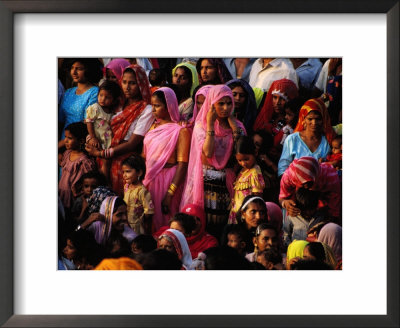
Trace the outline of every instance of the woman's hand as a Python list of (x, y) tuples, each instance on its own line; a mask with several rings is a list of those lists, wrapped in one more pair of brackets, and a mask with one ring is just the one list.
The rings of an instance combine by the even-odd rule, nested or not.
[(162, 213), (165, 214), (169, 214), (170, 212), (170, 208), (173, 196), (169, 193), (167, 192), (162, 202)]
[(230, 127), (234, 133), (238, 130), (237, 123), (236, 125), (236, 120), (234, 114), (232, 113), (228, 118), (228, 122)]
[(289, 216), (296, 216), (300, 214), (300, 210), (296, 207), (296, 203), (292, 200), (288, 199), (286, 199), (282, 201), (282, 207), (286, 209)]
[(101, 151), (100, 151), (93, 146), (89, 143), (86, 143), (85, 145), (85, 149), (90, 156), (96, 157), (100, 157), (101, 155)]
[(86, 221), (81, 224), (81, 228), (84, 229), (86, 228), (94, 222), (96, 221), (105, 222), (105, 216), (99, 213), (92, 213)]
[(211, 125), (213, 127), (215, 122), (217, 118), (217, 114), (214, 106), (211, 106), (211, 108), (208, 112), (206, 117), (208, 125)]

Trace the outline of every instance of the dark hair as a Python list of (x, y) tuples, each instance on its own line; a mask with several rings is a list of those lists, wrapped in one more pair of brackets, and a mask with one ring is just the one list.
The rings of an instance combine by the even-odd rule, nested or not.
[(74, 137), (78, 139), (78, 141), (83, 142), (81, 141), (85, 142), (86, 138), (86, 137), (88, 134), (87, 125), (82, 122), (74, 122), (76, 123), (72, 123), (65, 127), (65, 131), (69, 131)]
[(342, 143), (342, 135), (337, 135), (333, 138), (332, 142), (336, 140), (340, 142), (340, 146)]
[(263, 130), (257, 130), (252, 133), (252, 138), (254, 135), (258, 135), (263, 139), (262, 144), (260, 149), (259, 154), (266, 154), (269, 149), (273, 146), (273, 137), (265, 131)]
[(87, 179), (96, 179), (98, 183), (98, 186), (102, 186), (106, 185), (106, 179), (104, 175), (98, 171), (97, 170), (93, 170), (83, 174), (76, 183), (75, 186), (76, 187), (78, 191), (82, 188), (84, 180)]
[(126, 205), (125, 201), (122, 198), (118, 197), (117, 197), (114, 204), (113, 213), (114, 214), (120, 206)]
[(74, 261), (76, 263), (80, 262), (84, 262), (93, 266), (94, 267), (98, 265), (105, 256), (104, 248), (102, 246), (98, 245), (92, 233), (83, 229), (73, 232), (66, 238), (69, 239), (76, 249), (76, 255)]
[(325, 251), (323, 245), (319, 242), (310, 242), (310, 243), (306, 245), (310, 254), (315, 257), (315, 260), (318, 261), (323, 262), (326, 260)]
[(176, 97), (178, 102), (179, 103), (182, 99), (184, 95), (184, 93), (182, 89), (179, 85), (173, 84), (169, 84), (168, 87), (169, 88), (174, 91)]
[(237, 236), (239, 237), (241, 241), (245, 241), (246, 237), (246, 232), (243, 228), (242, 226), (236, 224), (232, 224), (227, 228), (227, 232), (226, 235), (232, 234)]
[(261, 233), (262, 231), (267, 230), (273, 230), (275, 232), (276, 236), (278, 236), (278, 232), (275, 226), (272, 225), (268, 223), (261, 223), (261, 224), (257, 226), (255, 233), (255, 237), (258, 237)]
[(146, 255), (142, 262), (142, 266), (144, 270), (180, 270), (182, 267), (182, 263), (179, 259), (177, 254), (173, 252), (170, 252), (164, 249), (155, 249)]
[(99, 91), (104, 90), (110, 93), (113, 98), (112, 107), (113, 109), (117, 107), (119, 105), (121, 96), (122, 96), (122, 90), (120, 86), (117, 82), (110, 80), (105, 80), (99, 87)]
[(122, 165), (125, 165), (130, 167), (131, 168), (136, 170), (137, 172), (142, 171), (142, 175), (139, 178), (139, 180), (142, 180), (144, 177), (146, 173), (146, 167), (144, 159), (140, 156), (136, 154), (134, 154), (122, 161)]
[(166, 100), (165, 95), (162, 91), (157, 91), (159, 90), (155, 91), (152, 95), (152, 96), (156, 96), (167, 108), (167, 104)]
[(280, 252), (277, 249), (273, 248), (267, 248), (267, 249), (258, 253), (257, 256), (263, 257), (267, 262), (270, 262), (275, 265), (276, 264), (282, 263), (282, 256)]
[(302, 187), (297, 190), (295, 195), (296, 197), (296, 205), (300, 210), (301, 211), (312, 210), (317, 209), (320, 196), (320, 194), (318, 191), (310, 190)]
[(236, 218), (238, 223), (242, 222), (242, 218), (241, 220), (242, 215), (241, 211), (246, 211), (249, 204), (254, 203), (258, 204), (264, 207), (264, 208), (266, 212), (266, 220), (268, 220), (267, 217), (267, 213), (268, 213), (266, 205), (264, 200), (262, 200), (262, 197), (258, 198), (257, 198), (251, 202), (243, 208), (243, 205), (250, 199), (254, 197), (260, 197), (250, 194), (244, 198), (241, 206), (239, 210), (236, 214)]
[(237, 250), (227, 246), (222, 246), (218, 247), (211, 247), (204, 251), (206, 255), (205, 264), (205, 270), (248, 270), (252, 269), (251, 265), (248, 260), (239, 254)]
[(132, 243), (135, 243), (136, 247), (142, 251), (144, 253), (148, 253), (156, 249), (157, 247), (157, 241), (150, 235), (146, 235), (143, 234), (139, 235), (133, 239)]
[(196, 222), (195, 217), (184, 213), (176, 213), (169, 221), (169, 223), (176, 222), (180, 223), (180, 224), (184, 230), (184, 234), (189, 236), (196, 227)]
[(150, 70), (148, 78), (151, 85), (154, 86), (160, 86), (165, 85), (165, 83), (167, 80), (167, 74), (165, 70), (158, 68)]
[(235, 154), (250, 154), (255, 156), (255, 148), (254, 143), (251, 137), (245, 136), (240, 136), (237, 141), (235, 145)]
[(192, 98), (193, 102), (196, 103), (196, 95), (200, 88), (201, 88), (206, 85), (208, 85), (203, 83), (201, 84), (200, 84), (196, 87), (195, 88), (193, 91)]
[(298, 117), (300, 109), (304, 103), (304, 100), (299, 98), (295, 98), (285, 103), (284, 108), (284, 109), (288, 109), (295, 114), (295, 117), (293, 123), (292, 123), (294, 128), (296, 126), (298, 121)]
[(313, 260), (309, 260), (301, 259), (291, 265), (290, 270), (333, 270), (333, 268), (327, 264), (328, 263)]
[(77, 62), (79, 62), (85, 66), (85, 78), (91, 83), (95, 85), (97, 85), (103, 76), (103, 74), (102, 70), (103, 66), (99, 59), (95, 58), (73, 58), (68, 60), (69, 63), (68, 68), (70, 70), (73, 64)]

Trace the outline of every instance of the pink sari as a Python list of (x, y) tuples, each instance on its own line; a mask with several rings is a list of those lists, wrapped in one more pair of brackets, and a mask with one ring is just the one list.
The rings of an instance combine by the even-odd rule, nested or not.
[[(197, 116), (191, 142), (191, 150), (188, 168), (188, 172), (181, 204), (181, 208), (188, 204), (195, 204), (202, 207), (204, 206), (204, 186), (203, 175), (202, 152), (203, 145), (206, 137), (207, 118), (207, 114), (213, 104), (222, 98), (226, 96), (230, 97), (233, 105), (234, 103), (232, 92), (229, 87), (222, 85), (215, 85), (210, 89), (201, 109)], [(215, 150), (213, 156), (208, 159), (209, 165), (219, 170), (224, 169), (232, 153), (233, 147), (233, 137), (232, 130), (221, 127), (217, 119), (214, 124), (215, 136)], [(232, 169), (226, 169), (226, 184), (231, 197), (233, 197), (233, 184), (236, 178)], [(236, 121), (237, 125), (245, 132), (245, 128), (240, 121)]]
[[(157, 90), (163, 92), (166, 98), (167, 106), (171, 119), (175, 123), (169, 123), (159, 126), (154, 129), (149, 131), (146, 135), (143, 142), (143, 151), (146, 157), (146, 174), (143, 182), (144, 186), (148, 189), (152, 197), (152, 200), (155, 205), (155, 212), (153, 218), (153, 231), (157, 231), (161, 227), (168, 223), (169, 217), (161, 212), (161, 204), (175, 174), (177, 167), (176, 165), (170, 168), (164, 167), (174, 151), (177, 145), (179, 134), (183, 127), (178, 124), (179, 116), (178, 103), (175, 94), (172, 89), (164, 87)], [(178, 210), (182, 188), (178, 188), (174, 195), (170, 211), (173, 216)]]

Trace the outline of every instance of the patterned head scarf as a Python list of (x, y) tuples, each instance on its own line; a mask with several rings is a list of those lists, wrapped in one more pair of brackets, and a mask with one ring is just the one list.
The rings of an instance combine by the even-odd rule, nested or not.
[(301, 108), (299, 112), (299, 117), (297, 125), (294, 130), (294, 132), (299, 132), (304, 130), (304, 122), (307, 115), (312, 111), (316, 111), (321, 115), (323, 123), (323, 132), (330, 145), (335, 135), (335, 133), (331, 125), (330, 118), (328, 111), (323, 100), (319, 98), (314, 98), (316, 99), (311, 99), (305, 102)]
[(315, 158), (306, 156), (307, 157), (302, 157), (298, 159), (293, 160), (288, 169), (288, 173), (291, 179), (296, 186), (300, 186), (307, 182), (311, 182), (315, 183), (320, 171), (320, 166), (318, 162)]

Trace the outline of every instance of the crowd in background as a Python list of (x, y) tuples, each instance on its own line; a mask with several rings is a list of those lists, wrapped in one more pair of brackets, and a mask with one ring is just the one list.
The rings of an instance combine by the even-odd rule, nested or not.
[(342, 59), (337, 58), (59, 58), (58, 95), (59, 148), (58, 227), (58, 270), (69, 270), (342, 270)]

